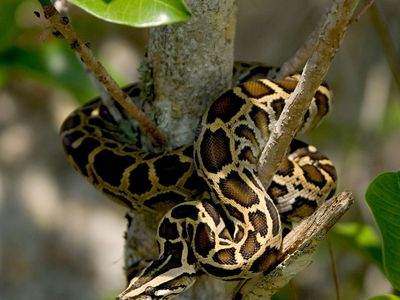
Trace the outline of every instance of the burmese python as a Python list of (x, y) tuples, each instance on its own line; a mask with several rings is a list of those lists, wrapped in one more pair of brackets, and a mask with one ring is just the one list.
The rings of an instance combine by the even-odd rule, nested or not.
[[(287, 159), (282, 163), (270, 186), (266, 190), (257, 177), (256, 166), (260, 152), (266, 144), (272, 127), (278, 119), (287, 99), (297, 84), (298, 74), (281, 80), (257, 79), (271, 75), (273, 69), (261, 65), (236, 64), (233, 81), (236, 86), (211, 103), (200, 123), (194, 143), (168, 151), (153, 154), (142, 149), (140, 132), (134, 126), (129, 128), (129, 136), (114, 119), (100, 100), (96, 99), (72, 112), (64, 122), (61, 129), (62, 141), (70, 162), (87, 180), (113, 200), (132, 209), (166, 213), (159, 224), (157, 239), (161, 256), (152, 262), (138, 275), (132, 279), (127, 289), (117, 299), (171, 299), (191, 286), (198, 274), (205, 273), (225, 280), (248, 278), (273, 267), (282, 242), (283, 228), (308, 216), (324, 201), (333, 195), (336, 183), (336, 172), (331, 162), (314, 147), (297, 140), (292, 141)], [(330, 109), (331, 94), (326, 85), (322, 84), (317, 91), (307, 112), (300, 133), (315, 126)], [(134, 99), (140, 96), (139, 83), (125, 89)], [(123, 114), (122, 109), (115, 103), (118, 110)]]

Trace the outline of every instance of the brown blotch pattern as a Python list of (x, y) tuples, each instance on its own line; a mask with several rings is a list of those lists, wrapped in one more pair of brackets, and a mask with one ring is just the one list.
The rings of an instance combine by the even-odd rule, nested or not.
[(220, 232), (219, 236), (221, 239), (225, 239), (230, 240), (231, 238), (230, 234), (227, 228), (225, 228)]
[(249, 259), (259, 250), (261, 246), (260, 243), (257, 242), (256, 236), (256, 232), (250, 231), (248, 232), (248, 236), (246, 240), (240, 249), (240, 253), (244, 259)]
[(224, 166), (232, 163), (232, 159), (231, 152), (229, 147), (230, 141), (222, 129), (219, 129), (213, 133), (208, 129), (204, 134), (203, 139), (200, 146), (200, 153), (204, 166), (209, 172), (213, 173), (217, 173)]
[(112, 151), (107, 149), (105, 149), (96, 154), (93, 164), (93, 166), (96, 172), (101, 178), (104, 181), (114, 186), (119, 186), (125, 170), (130, 166), (136, 162), (136, 160), (134, 157), (126, 155), (118, 155)]
[(88, 172), (87, 168), (89, 160), (88, 159), (89, 154), (96, 148), (100, 146), (101, 144), (97, 139), (91, 138), (85, 138), (82, 142), (77, 148), (73, 148), (71, 145), (66, 143), (66, 138), (64, 137), (63, 141), (65, 150), (72, 158), (78, 168), (80, 173), (87, 177), (89, 175)]
[(331, 165), (324, 164), (320, 164), (319, 167), (321, 168), (329, 174), (334, 181), (338, 180), (337, 179), (337, 175), (335, 167)]
[(201, 223), (197, 226), (194, 241), (195, 249), (198, 254), (206, 258), (211, 250), (215, 248), (215, 239), (214, 232), (211, 231), (211, 229), (208, 225), (204, 223)]
[(248, 81), (244, 83), (243, 82), (242, 88), (243, 86), (243, 92), (248, 96), (252, 98), (256, 98), (257, 99), (267, 95), (273, 94), (275, 91), (260, 81)]
[(215, 225), (217, 226), (220, 222), (220, 216), (218, 212), (210, 203), (204, 201), (203, 206), (207, 212), (211, 217), (213, 220)]
[(245, 125), (239, 125), (235, 130), (235, 134), (240, 137), (243, 137), (247, 139), (253, 144), (257, 144), (257, 140), (255, 134), (252, 129)]
[(249, 214), (249, 218), (252, 225), (253, 225), (254, 231), (260, 233), (261, 236), (266, 236), (268, 232), (268, 228), (266, 220), (266, 215), (262, 212), (258, 210), (256, 212), (252, 212)]
[(129, 177), (129, 190), (132, 194), (136, 194), (139, 195), (149, 191), (152, 189), (152, 184), (150, 180), (149, 179), (149, 167), (146, 163), (142, 163), (138, 165), (137, 166), (137, 167), (130, 172)]
[(277, 120), (281, 114), (284, 108), (285, 104), (285, 99), (281, 98), (280, 98), (271, 102), (270, 104), (275, 113), (276, 119)]
[(273, 180), (268, 188), (267, 192), (273, 200), (276, 200), (281, 197), (285, 196), (288, 192), (288, 190), (286, 186), (285, 185), (281, 185), (274, 181)]
[(220, 180), (220, 185), (223, 195), (229, 199), (235, 200), (239, 205), (246, 207), (250, 207), (254, 205), (260, 203), (257, 195), (249, 185), (240, 177), (239, 173), (235, 171), (231, 171), (226, 177)]
[(229, 214), (231, 216), (235, 218), (241, 222), (244, 222), (244, 218), (243, 213), (238, 210), (238, 209), (233, 206), (229, 204), (225, 204), (225, 207)]
[(152, 197), (148, 198), (144, 201), (144, 205), (157, 211), (165, 211), (171, 208), (180, 203), (184, 202), (186, 198), (184, 196), (173, 191), (169, 191), (167, 192), (158, 194)]
[(168, 220), (169, 219), (164, 219), (160, 225), (158, 231), (158, 235), (166, 240), (173, 240), (178, 238), (179, 236), (179, 232), (176, 223), (173, 223)]
[(250, 269), (250, 271), (254, 272), (255, 273), (259, 272), (266, 271), (272, 268), (276, 262), (279, 251), (278, 249), (274, 248), (267, 247), (267, 248), (263, 254), (257, 259), (254, 262)]
[(271, 200), (265, 199), (267, 208), (270, 216), (272, 220), (273, 224), (272, 232), (273, 236), (274, 236), (278, 235), (281, 229), (280, 223), (280, 219), (277, 209)]
[(262, 110), (256, 106), (254, 106), (249, 113), (251, 118), (255, 124), (255, 125), (260, 131), (263, 137), (265, 137), (269, 136), (269, 130), (268, 126), (270, 122), (268, 114), (263, 110)]
[(302, 168), (304, 176), (307, 180), (308, 181), (312, 182), (312, 183), (321, 188), (325, 186), (326, 182), (326, 180), (325, 178), (320, 172), (317, 168), (312, 165), (303, 165)]
[(239, 160), (243, 161), (247, 161), (251, 163), (256, 164), (257, 163), (257, 159), (254, 155), (252, 149), (249, 147), (247, 146), (243, 148), (238, 155)]
[(317, 106), (319, 115), (322, 117), (326, 115), (329, 111), (329, 101), (328, 97), (324, 94), (317, 90), (315, 94), (315, 102)]
[(195, 221), (198, 219), (198, 215), (199, 211), (194, 205), (184, 204), (178, 206), (173, 208), (173, 209), (171, 212), (171, 216), (176, 219), (187, 219), (187, 218), (191, 219)]
[(261, 190), (262, 188), (260, 183), (256, 179), (255, 175), (248, 169), (244, 169), (243, 172), (246, 177), (251, 181), (254, 186)]
[(279, 85), (286, 93), (290, 94), (293, 92), (297, 85), (298, 81), (293, 79), (276, 79), (271, 81)]
[(235, 248), (230, 248), (226, 249), (220, 250), (213, 255), (213, 259), (218, 263), (228, 265), (233, 265), (237, 263), (236, 259), (235, 258)]
[(236, 232), (234, 237), (234, 241), (237, 243), (241, 241), (244, 235), (244, 228), (240, 226), (239, 225), (237, 232)]
[(296, 197), (296, 201), (293, 203), (293, 207), (290, 211), (286, 212), (281, 215), (282, 219), (285, 222), (290, 221), (288, 222), (298, 221), (305, 218), (309, 216), (316, 210), (317, 206), (318, 206), (316, 201), (312, 200), (299, 196), (300, 197)]
[(219, 118), (225, 123), (229, 122), (231, 118), (237, 114), (245, 103), (243, 99), (234, 94), (232, 90), (230, 90), (224, 94), (214, 101), (208, 110), (206, 124), (212, 124), (215, 120)]
[(165, 186), (169, 186), (176, 185), (177, 181), (191, 168), (191, 163), (187, 162), (181, 162), (179, 155), (165, 155), (156, 160), (153, 165), (154, 165), (157, 177), (159, 183)]
[(293, 175), (294, 168), (293, 163), (289, 160), (285, 158), (284, 159), (279, 166), (279, 168), (276, 173), (277, 174), (283, 176), (289, 176)]

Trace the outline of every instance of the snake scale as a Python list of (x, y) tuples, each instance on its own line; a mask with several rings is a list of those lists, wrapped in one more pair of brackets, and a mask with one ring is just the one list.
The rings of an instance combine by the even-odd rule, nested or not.
[[(330, 160), (314, 147), (298, 140), (293, 140), (287, 158), (282, 162), (269, 187), (264, 187), (258, 178), (256, 168), (259, 156), (290, 94), (296, 86), (299, 75), (293, 75), (281, 80), (269, 79), (274, 69), (266, 66), (241, 63), (234, 66), (233, 87), (211, 103), (200, 122), (194, 143), (170, 150), (153, 153), (143, 150), (141, 133), (132, 125), (128, 134), (100, 100), (96, 99), (78, 108), (67, 117), (61, 128), (62, 142), (71, 164), (93, 185), (111, 199), (131, 209), (165, 214), (158, 225), (157, 239), (160, 255), (132, 278), (126, 289), (116, 299), (172, 299), (190, 287), (198, 275), (204, 273), (225, 280), (244, 279), (269, 270), (276, 264), (276, 258), (280, 250), (285, 229), (311, 214), (320, 204), (333, 195), (336, 185), (336, 171)], [(318, 88), (299, 132), (304, 132), (316, 126), (331, 108), (331, 93), (325, 83)], [(133, 98), (138, 99), (140, 95), (140, 84), (134, 84), (124, 89)], [(124, 115), (123, 110), (116, 104), (117, 109)]]

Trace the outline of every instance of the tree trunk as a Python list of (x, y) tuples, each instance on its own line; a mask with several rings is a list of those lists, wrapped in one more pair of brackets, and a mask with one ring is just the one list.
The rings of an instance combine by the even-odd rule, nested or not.
[[(233, 52), (237, 4), (236, 0), (186, 0), (194, 16), (187, 22), (174, 25), (158, 27), (150, 29), (150, 37), (148, 47), (148, 58), (141, 68), (146, 101), (144, 107), (146, 114), (152, 118), (167, 137), (168, 143), (166, 147), (175, 147), (193, 142), (196, 128), (201, 116), (209, 103), (230, 87), (233, 64)], [(127, 230), (125, 250), (125, 263), (127, 267), (141, 259), (152, 259), (158, 257), (157, 247), (155, 241), (155, 234), (159, 219), (152, 215), (144, 215), (134, 212), (129, 212), (130, 225)], [(225, 282), (202, 275), (192, 288), (178, 298), (181, 299), (228, 299), (232, 297), (232, 290), (235, 284)]]

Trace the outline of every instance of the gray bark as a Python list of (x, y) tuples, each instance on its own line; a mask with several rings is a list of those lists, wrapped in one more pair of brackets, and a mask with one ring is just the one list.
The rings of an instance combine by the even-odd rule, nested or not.
[[(192, 19), (187, 22), (168, 26), (164, 26), (150, 29), (150, 37), (148, 47), (148, 57), (141, 69), (144, 86), (146, 102), (144, 108), (147, 115), (154, 119), (158, 126), (166, 134), (168, 142), (166, 147), (174, 147), (193, 142), (196, 128), (201, 116), (209, 103), (230, 87), (233, 63), (233, 52), (237, 5), (236, 0), (210, 0), (204, 1), (186, 0), (193, 14)], [(129, 266), (132, 262), (142, 259), (155, 259), (158, 255), (155, 237), (159, 216), (143, 215), (131, 211), (132, 225), (128, 228), (125, 249), (125, 265)], [(230, 299), (235, 283), (229, 283), (206, 276), (201, 276), (194, 286), (182, 295), (178, 299)]]
[(192, 0), (187, 2), (193, 13), (192, 19), (185, 23), (168, 26), (158, 27), (150, 29), (150, 39), (148, 47), (148, 60), (152, 68), (154, 88), (154, 100), (150, 105), (148, 113), (152, 113), (158, 125), (166, 134), (171, 146), (177, 146), (192, 142), (197, 124), (208, 103), (230, 87), (233, 62), (233, 52), (236, 15), (236, 0), (210, 0), (204, 1)]

